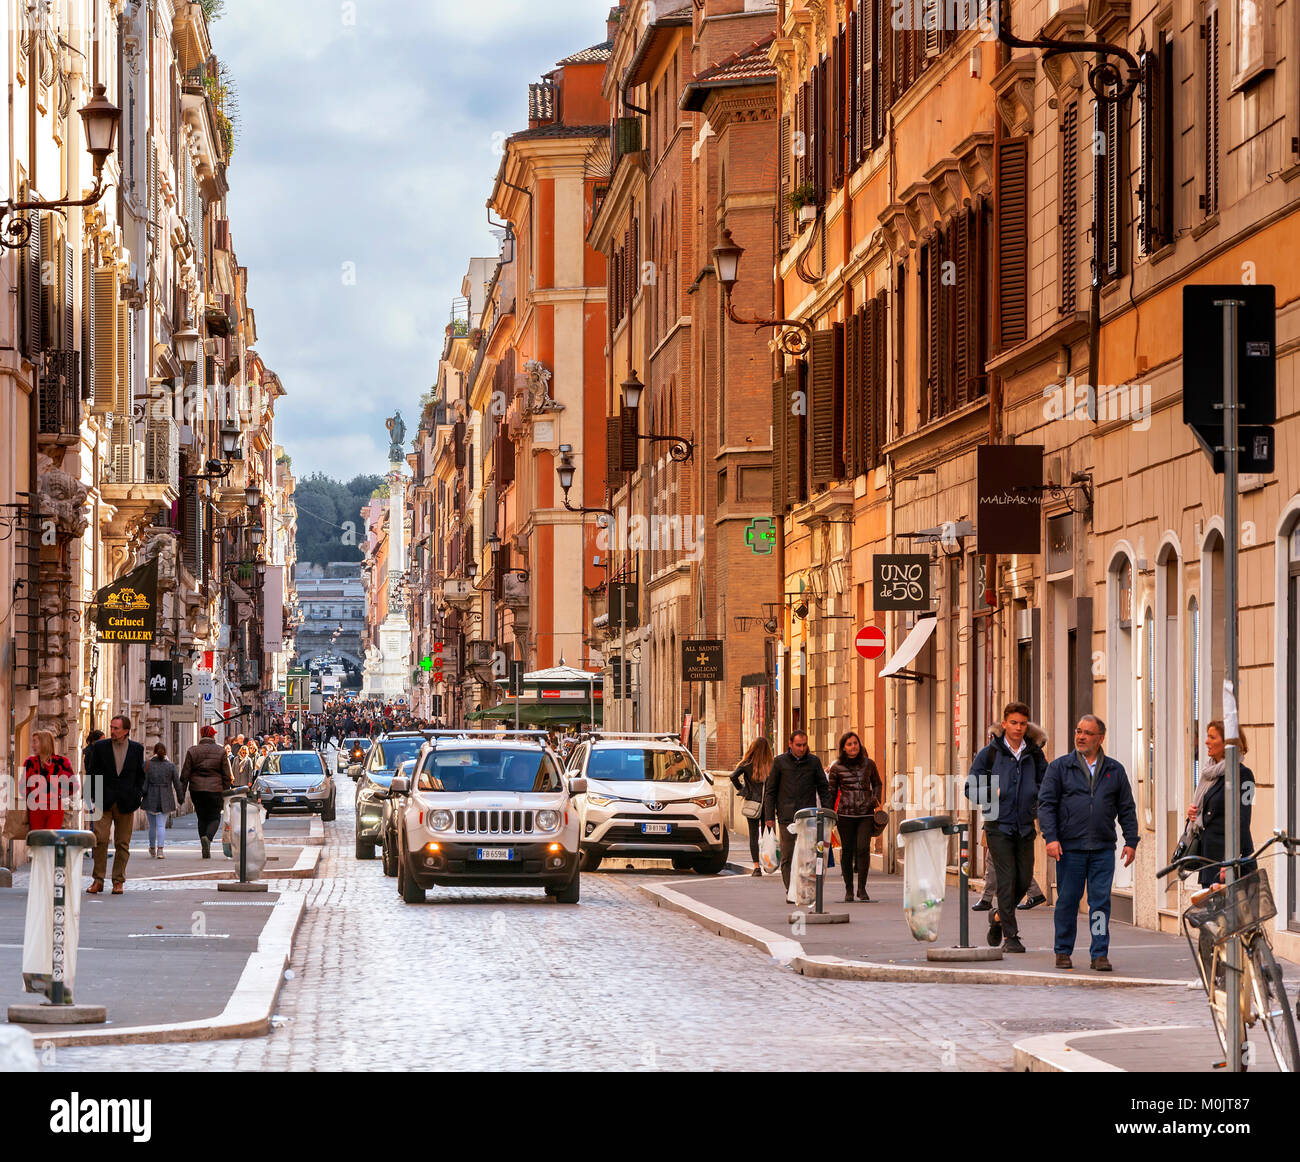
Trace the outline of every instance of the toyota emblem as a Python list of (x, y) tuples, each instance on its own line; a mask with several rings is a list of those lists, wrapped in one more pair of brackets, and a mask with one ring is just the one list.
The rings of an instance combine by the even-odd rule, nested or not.
[(665, 807), (665, 803), (661, 801), (649, 801), (646, 805), (649, 810), (654, 811), (662, 811)]

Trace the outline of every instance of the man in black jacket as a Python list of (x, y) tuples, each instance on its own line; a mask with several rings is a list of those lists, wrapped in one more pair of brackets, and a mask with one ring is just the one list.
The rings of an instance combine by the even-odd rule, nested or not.
[(796, 837), (787, 830), (798, 810), (816, 806), (831, 807), (828, 779), (818, 757), (809, 751), (806, 731), (796, 730), (790, 735), (788, 750), (775, 759), (765, 784), (764, 811), (765, 825), (771, 826), (775, 818), (781, 853), (781, 876), (788, 890)]
[(964, 794), (982, 809), (989, 852), (995, 869), (998, 888), (997, 911), (989, 926), (988, 945), (1001, 946), (1006, 953), (1022, 953), (1026, 950), (1018, 935), (1016, 908), (1027, 891), (1032, 878), (1039, 785), (1048, 765), (1041, 748), (1027, 736), (1030, 709), (1022, 702), (1010, 702), (1004, 709), (1001, 733), (973, 759)]
[(109, 738), (98, 741), (89, 748), (85, 785), (85, 797), (91, 811), (92, 826), (96, 840), (93, 855), (92, 883), (87, 890), (91, 893), (102, 893), (107, 861), (109, 835), (112, 830), (115, 845), (112, 894), (122, 894), (135, 813), (141, 804), (146, 781), (143, 745), (129, 738), (130, 720), (124, 714), (112, 718)]

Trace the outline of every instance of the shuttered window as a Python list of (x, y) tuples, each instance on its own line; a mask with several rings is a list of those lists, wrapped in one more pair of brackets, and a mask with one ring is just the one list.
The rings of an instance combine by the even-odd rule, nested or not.
[(802, 187), (810, 181), (809, 168), (808, 84), (804, 82), (796, 91), (795, 100), (795, 148), (794, 153), (795, 183), (796, 187)]
[(1125, 146), (1124, 137), (1125, 120), (1122, 103), (1094, 101), (1094, 138), (1103, 154), (1094, 161), (1095, 224), (1102, 283), (1119, 277), (1123, 272), (1124, 188), (1122, 184)]
[(778, 516), (787, 510), (788, 503), (786, 492), (787, 476), (785, 462), (785, 430), (790, 411), (789, 394), (786, 376), (775, 379), (772, 386), (772, 468), (774, 513)]
[(619, 416), (606, 416), (606, 496), (611, 497), (623, 487), (624, 477), (621, 465), (622, 447), (620, 435), (621, 431), (621, 420)]
[(132, 413), (133, 395), (132, 372), (132, 310), (126, 303), (119, 302), (117, 314), (117, 337), (116, 350), (117, 358), (114, 414), (121, 417), (130, 417)]
[(1141, 59), (1140, 108), (1140, 173), (1139, 198), (1141, 210), (1139, 237), (1143, 254), (1150, 255), (1172, 241), (1174, 120), (1172, 69), (1173, 38), (1165, 29), (1157, 36), (1157, 50), (1143, 54)]
[(623, 472), (630, 473), (637, 471), (639, 445), (638, 410), (624, 407), (620, 412), (620, 429), (621, 465)]
[(871, 419), (871, 441), (865, 467), (871, 469), (882, 463), (884, 458), (883, 448), (890, 441), (886, 425), (887, 416), (886, 403), (888, 387), (886, 348), (887, 293), (882, 289), (868, 305), (864, 365), (869, 376), (868, 396)]
[(94, 270), (92, 275), (93, 289), (92, 295), (93, 409), (98, 414), (109, 414), (115, 412), (117, 401), (118, 341), (118, 325), (117, 310), (119, 291), (116, 267), (102, 267)]
[(828, 175), (834, 187), (838, 189), (843, 185), (845, 173), (844, 163), (845, 149), (845, 101), (844, 82), (846, 41), (844, 31), (840, 30), (833, 39), (830, 65), (830, 78), (827, 86), (829, 99), (828, 116)]
[(1217, 213), (1219, 208), (1221, 142), (1220, 135), (1220, 15), (1217, 5), (1206, 11), (1203, 33), (1202, 49), (1203, 53), (1202, 82), (1204, 89), (1203, 147), (1204, 153), (1204, 192), (1201, 196), (1201, 208), (1207, 217)]
[(995, 213), (994, 220), (997, 280), (998, 348), (1003, 350), (1025, 340), (1028, 332), (1028, 137), (1002, 138), (995, 150)]
[(808, 383), (807, 363), (801, 360), (786, 372), (786, 393), (788, 402), (785, 425), (785, 449), (783, 459), (785, 470), (785, 498), (787, 507), (792, 507), (807, 498), (806, 458), (807, 399)]
[(842, 405), (837, 405), (838, 388), (842, 381), (842, 328), (838, 326), (814, 332), (811, 347), (811, 380), (808, 393), (808, 458), (811, 486), (815, 489), (829, 484), (837, 475), (837, 454), (841, 440)]
[(847, 102), (848, 168), (851, 173), (860, 163), (864, 154), (862, 128), (863, 123), (862, 100), (862, 42), (860, 29), (866, 22), (859, 19), (860, 7), (849, 14), (845, 44), (848, 58), (846, 63), (848, 98)]
[(42, 328), (44, 316), (44, 297), (42, 293), (42, 251), (43, 239), (48, 225), (39, 211), (26, 211), (25, 216), (31, 230), (21, 252), (20, 310), (20, 346), (23, 356), (34, 362), (38, 359), (42, 346)]
[(870, 9), (872, 17), (872, 41), (871, 48), (874, 55), (871, 83), (872, 129), (872, 147), (878, 147), (884, 140), (885, 115), (892, 102), (891, 74), (894, 40), (886, 18), (884, 0), (870, 0)]
[(1060, 217), (1061, 298), (1060, 311), (1064, 313), (1074, 313), (1077, 303), (1078, 244), (1078, 100), (1066, 102), (1061, 118)]
[(860, 474), (865, 445), (862, 420), (864, 377), (862, 373), (861, 356), (862, 310), (858, 309), (846, 321), (844, 331), (844, 373), (843, 396), (844, 401), (843, 454), (845, 478), (851, 479)]
[(781, 116), (780, 123), (778, 149), (778, 172), (779, 194), (776, 210), (778, 222), (779, 249), (783, 252), (789, 248), (792, 233), (789, 195), (792, 190), (793, 151), (791, 121), (790, 114)]

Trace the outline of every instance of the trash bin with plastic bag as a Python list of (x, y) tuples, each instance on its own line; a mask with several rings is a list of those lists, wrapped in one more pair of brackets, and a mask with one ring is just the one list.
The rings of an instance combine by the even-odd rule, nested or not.
[(904, 867), (903, 899), (905, 915), (912, 934), (917, 941), (937, 941), (946, 885), (948, 837), (944, 830), (952, 824), (949, 816), (926, 816), (905, 821), (899, 826), (898, 845), (903, 849)]
[[(241, 877), (251, 881), (256, 880), (264, 869), (266, 862), (266, 849), (262, 825), (263, 814), (260, 804), (246, 795), (247, 788), (238, 788), (228, 793), (226, 808), (230, 822), (232, 857), (241, 870)], [(241, 860), (241, 854), (246, 847), (246, 863)]]

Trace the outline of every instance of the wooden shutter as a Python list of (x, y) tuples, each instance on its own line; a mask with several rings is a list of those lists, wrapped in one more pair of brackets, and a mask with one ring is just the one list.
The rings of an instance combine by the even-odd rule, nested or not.
[(629, 270), (629, 304), (640, 291), (640, 281), (639, 219), (633, 217), (631, 229), (631, 244)]
[(1156, 50), (1143, 54), (1141, 61), (1140, 114), (1140, 203), (1141, 215), (1140, 242), (1144, 254), (1151, 254), (1171, 241), (1173, 120), (1172, 111), (1172, 38), (1168, 32), (1160, 32)]
[(951, 224), (952, 258), (955, 264), (956, 281), (953, 290), (954, 305), (953, 332), (954, 345), (952, 374), (953, 378), (953, 405), (960, 408), (971, 398), (970, 385), (972, 333), (971, 325), (975, 311), (975, 283), (972, 267), (972, 239), (969, 226), (973, 218), (968, 209), (958, 214)]
[(95, 269), (92, 274), (93, 286), (92, 346), (93, 360), (93, 409), (96, 413), (107, 414), (114, 412), (117, 403), (118, 339), (118, 326), (117, 309), (119, 294), (117, 269), (110, 266)]
[(890, 441), (886, 428), (886, 396), (888, 384), (886, 354), (886, 310), (887, 296), (885, 290), (881, 290), (870, 305), (871, 353), (870, 377), (871, 441), (871, 452), (867, 467), (875, 467), (883, 461), (883, 446)]
[(94, 327), (95, 283), (91, 252), (85, 251), (82, 257), (82, 297), (81, 320), (82, 348), (82, 394), (84, 399), (93, 398), (94, 369), (95, 365), (94, 346)]
[(829, 484), (836, 474), (836, 403), (837, 369), (842, 358), (841, 329), (832, 328), (814, 332), (811, 347), (811, 379), (808, 402), (808, 457), (811, 485), (814, 489)]
[(38, 359), (42, 346), (43, 301), (42, 292), (42, 262), (43, 228), (45, 224), (39, 211), (26, 211), (26, 217), (31, 229), (21, 255), (20, 311), (21, 329), (20, 346), (22, 354), (33, 362)]
[[(785, 473), (785, 499), (788, 507), (793, 507), (806, 498), (805, 430), (807, 426), (807, 400), (808, 384), (807, 363), (802, 360), (786, 372), (787, 398), (785, 425), (785, 452), (783, 458)], [(800, 414), (795, 414), (794, 409), (796, 402), (800, 402)]]
[(1219, 12), (1216, 8), (1207, 12), (1203, 32), (1203, 70), (1205, 102), (1204, 118), (1205, 190), (1201, 200), (1204, 213), (1209, 216), (1218, 212), (1220, 176), (1220, 123)]
[(114, 410), (115, 415), (129, 417), (132, 413), (131, 350), (131, 308), (125, 302), (119, 302), (117, 311), (116, 372), (116, 386)]
[[(72, 353), (75, 349), (75, 327), (74, 296), (75, 292), (74, 253), (72, 248), (65, 238), (62, 247), (62, 275), (60, 291), (60, 345), (66, 353)], [(71, 355), (69, 354), (69, 364), (71, 364)]]
[(859, 19), (859, 8), (849, 14), (847, 26), (847, 83), (848, 93), (847, 108), (848, 130), (848, 168), (851, 173), (860, 164), (863, 154), (861, 129), (862, 121), (862, 56), (861, 27), (864, 22)]
[(203, 525), (200, 508), (199, 480), (194, 479), (184, 480), (181, 520), (182, 526), (182, 551), (183, 561), (195, 578), (200, 578), (203, 572), (204, 546)]
[(859, 428), (861, 412), (860, 401), (861, 380), (860, 375), (860, 311), (855, 311), (845, 322), (843, 399), (844, 403), (843, 438), (842, 443), (845, 478), (852, 479), (860, 473), (862, 445)]
[(631, 473), (637, 471), (639, 446), (638, 433), (638, 410), (624, 407), (620, 412), (620, 427), (621, 467), (624, 472)]
[(500, 422), (498, 428), (497, 482), (501, 487), (513, 483), (515, 476), (515, 445), (504, 422)]
[(791, 118), (787, 113), (781, 117), (780, 122), (778, 150), (778, 203), (776, 209), (778, 224), (779, 248), (782, 252), (788, 249), (791, 239), (791, 214), (788, 197), (792, 189), (792, 161)]
[(873, 73), (873, 144), (878, 147), (884, 140), (885, 115), (892, 104), (893, 96), (891, 79), (895, 42), (884, 13), (884, 0), (871, 0), (875, 59)]
[(1008, 137), (998, 142), (995, 151), (995, 232), (997, 283), (997, 310), (999, 351), (1026, 340), (1028, 331), (1028, 137)]
[(926, 345), (923, 418), (928, 423), (940, 414), (940, 381), (941, 277), (940, 236), (937, 231), (924, 249), (925, 306), (924, 319)]
[(845, 171), (845, 89), (844, 85), (846, 36), (842, 30), (837, 32), (832, 42), (830, 97), (831, 107), (829, 121), (831, 128), (830, 138), (828, 143), (831, 161), (830, 171), (834, 188), (843, 186)]
[(789, 372), (774, 380), (772, 387), (772, 429), (771, 433), (772, 455), (773, 505), (774, 514), (779, 517), (787, 508), (785, 455), (786, 445), (786, 427), (790, 414), (790, 392), (788, 384)]
[(806, 148), (809, 154), (809, 179), (821, 199), (823, 185), (824, 147), (822, 129), (822, 119), (823, 113), (822, 90), (823, 69), (820, 62), (813, 67), (807, 105), (807, 114), (809, 125), (809, 134), (806, 144)]
[(1104, 201), (1105, 209), (1105, 269), (1108, 280), (1119, 277), (1123, 271), (1123, 213), (1125, 190), (1123, 182), (1124, 156), (1124, 105), (1119, 102), (1104, 103), (1105, 144), (1106, 150), (1104, 171), (1106, 182)]
[(808, 153), (807, 94), (808, 86), (805, 82), (796, 90), (795, 101), (795, 123), (798, 147), (794, 158), (795, 187), (801, 187), (808, 182)]
[(875, 119), (875, 34), (876, 0), (868, 0), (859, 8), (858, 38), (859, 42), (858, 81), (860, 92), (858, 116), (859, 122), (860, 155), (863, 160), (876, 145), (874, 129)]
[(621, 421), (619, 416), (606, 416), (606, 494), (611, 498), (623, 485), (621, 430)]
[(1060, 174), (1061, 189), (1060, 240), (1061, 266), (1061, 313), (1075, 312), (1077, 302), (1078, 232), (1078, 100), (1068, 101), (1063, 111), (1061, 123), (1061, 142), (1062, 158)]

